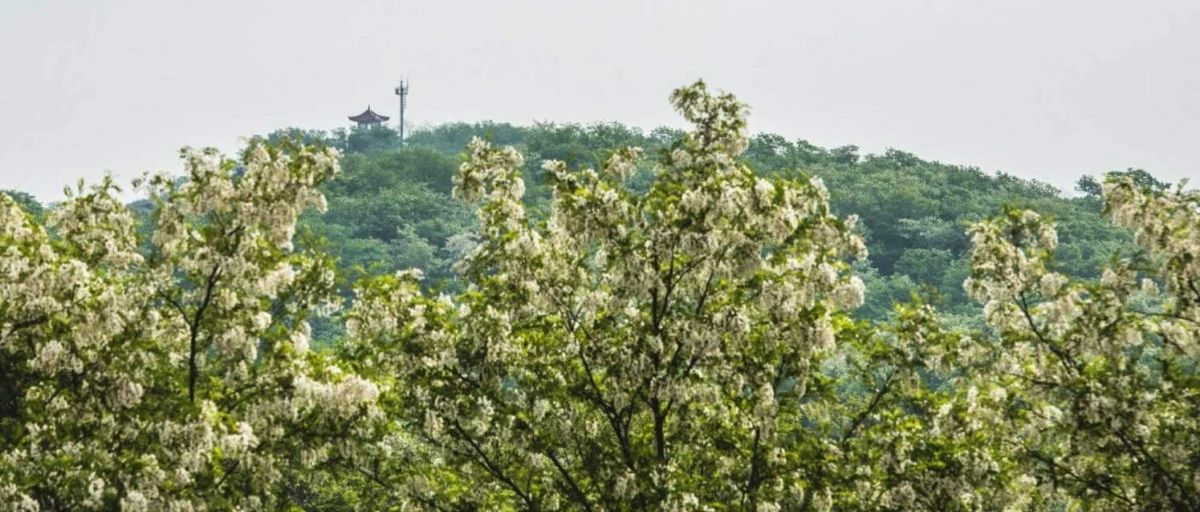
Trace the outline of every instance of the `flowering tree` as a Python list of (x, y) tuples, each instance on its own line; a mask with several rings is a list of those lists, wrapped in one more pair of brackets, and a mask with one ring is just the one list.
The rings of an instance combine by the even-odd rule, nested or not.
[(1200, 372), (1198, 368), (1200, 320), (1200, 195), (1196, 191), (1141, 189), (1130, 178), (1111, 179), (1104, 188), (1107, 210), (1117, 224), (1133, 231), (1146, 256), (1112, 263), (1098, 283), (1075, 282), (1046, 268), (1058, 240), (1052, 224), (1030, 211), (1014, 211), (974, 227), (973, 274), (964, 286), (981, 303), (995, 335), (971, 348), (980, 371), (973, 380), (1000, 390), (991, 406), (979, 412), (1008, 434), (1007, 444), (1037, 481), (1040, 501), (1073, 507), (1112, 510), (1200, 510)]
[(1200, 374), (1198, 336), (1200, 325), (1200, 192), (1139, 187), (1133, 180), (1118, 175), (1105, 186), (1106, 209), (1117, 225), (1130, 229), (1146, 253), (1130, 260), (1114, 260), (1098, 282), (1082, 282), (1049, 270), (1058, 238), (1054, 225), (1032, 211), (1008, 210), (1003, 216), (973, 225), (972, 275), (963, 286), (983, 307), (990, 332), (974, 334), (947, 332), (930, 306), (901, 306), (894, 324), (867, 333), (866, 340), (850, 340), (847, 370), (839, 381), (864, 387), (844, 393), (846, 405), (828, 408), (829, 415), (853, 418), (850, 428), (832, 429), (831, 439), (856, 434), (833, 451), (843, 463), (829, 468), (837, 508), (861, 510), (1200, 510)]
[(153, 240), (137, 240), (134, 216), (120, 203), (111, 180), (77, 194), (51, 213), (48, 228), (40, 225), (5, 195), (0, 195), (0, 381), (0, 501), (19, 510), (163, 510), (256, 509), (267, 506), (282, 471), (291, 464), (308, 466), (348, 452), (353, 437), (367, 426), (357, 420), (372, 414), (376, 387), (307, 351), (309, 329), (305, 319), (330, 305), (333, 277), (332, 261), (314, 252), (292, 250), (293, 229), (301, 210), (324, 203), (316, 187), (336, 173), (336, 153), (285, 144), (275, 147), (253, 144), (238, 163), (222, 158), (213, 150), (182, 152), (188, 174), (182, 183), (156, 176), (145, 183), (156, 208)]
[(1151, 256), (1113, 264), (1099, 283), (1077, 282), (1047, 269), (1058, 239), (1053, 226), (1032, 212), (1014, 211), (974, 226), (973, 273), (964, 288), (983, 305), (989, 333), (949, 332), (929, 305), (902, 306), (889, 326), (854, 325), (839, 313), (862, 301), (862, 283), (848, 274), (846, 258), (864, 253), (850, 221), (831, 216), (819, 180), (762, 180), (735, 160), (745, 145), (743, 107), (727, 95), (711, 95), (699, 84), (675, 92), (673, 102), (695, 128), (663, 155), (648, 193), (632, 193), (623, 180), (638, 161), (637, 149), (618, 150), (601, 170), (571, 172), (555, 161), (544, 166), (554, 195), (547, 219), (535, 222), (525, 214), (520, 154), (475, 140), (455, 182), (458, 196), (479, 203), (483, 243), (462, 265), (469, 289), (454, 298), (423, 293), (419, 273), (406, 272), (360, 284), (360, 300), (349, 315), (349, 356), (386, 385), (385, 404), (394, 432), (376, 445), (376, 463), (359, 471), (387, 490), (432, 507), (613, 510), (658, 507), (666, 509), (857, 510), (1197, 509), (1200, 493), (1195, 439), (1200, 439), (1196, 334), (1200, 313), (1200, 200), (1195, 192), (1144, 190), (1118, 177), (1106, 187), (1108, 210), (1119, 225), (1132, 229)]
[(640, 156), (636, 148), (617, 150), (602, 169), (570, 172), (559, 161), (545, 164), (554, 196), (547, 219), (531, 222), (523, 205), (522, 157), (514, 150), (474, 141), (454, 183), (457, 196), (480, 203), (481, 245), (464, 264), (468, 290), (454, 298), (423, 295), (416, 273), (403, 273), (362, 284), (348, 323), (352, 358), (396, 381), (385, 401), (389, 412), (420, 441), (436, 449), (433, 477), (408, 480), (409, 493), (430, 503), (473, 502), (496, 508), (609, 510), (633, 508), (694, 509), (703, 505), (730, 504), (761, 510), (797, 507), (829, 499), (812, 488), (805, 472), (805, 390), (812, 377), (814, 355), (831, 348), (845, 318), (839, 313), (862, 302), (863, 282), (848, 275), (847, 257), (864, 255), (863, 242), (851, 232), (853, 221), (831, 216), (820, 180), (773, 181), (760, 178), (735, 159), (746, 146), (744, 107), (728, 95), (713, 95), (700, 83), (674, 92), (673, 104), (695, 128), (662, 157), (656, 180), (645, 194), (634, 193), (623, 183)]
[(1051, 271), (1057, 236), (1054, 225), (1033, 212), (1016, 210), (973, 226), (972, 274), (963, 287), (983, 308), (987, 333), (953, 331), (931, 306), (899, 305), (890, 324), (853, 323), (845, 313), (863, 302), (863, 282), (850, 274), (850, 261), (866, 254), (853, 219), (832, 216), (820, 179), (764, 180), (738, 160), (747, 143), (744, 105), (699, 83), (675, 91), (671, 101), (693, 128), (659, 157), (652, 183), (633, 185), (629, 177), (642, 161), (637, 148), (618, 149), (601, 169), (569, 170), (559, 161), (543, 166), (552, 196), (546, 216), (526, 214), (521, 154), (474, 140), (454, 182), (456, 196), (479, 205), (480, 242), (461, 263), (463, 291), (452, 297), (425, 291), (418, 270), (361, 281), (338, 358), (308, 351), (310, 318), (335, 308), (334, 261), (313, 248), (294, 248), (296, 219), (306, 208), (325, 206), (318, 187), (337, 172), (336, 153), (287, 143), (252, 143), (237, 162), (208, 151), (185, 150), (186, 180), (155, 177), (143, 182), (154, 207), (152, 235), (143, 238), (109, 179), (36, 217), (4, 193), (0, 204), (0, 503), (14, 510), (253, 510), (281, 506), (280, 493), (307, 506), (473, 510), (1200, 510), (1200, 192), (1141, 185), (1129, 176), (1113, 176), (1103, 188), (1108, 214), (1135, 234), (1145, 253), (1112, 263), (1094, 283)]

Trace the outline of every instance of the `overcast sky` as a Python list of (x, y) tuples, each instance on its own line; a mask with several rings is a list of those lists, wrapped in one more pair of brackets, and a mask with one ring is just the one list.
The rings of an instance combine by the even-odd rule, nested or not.
[(855, 144), (872, 153), (892, 146), (932, 159), (1040, 179), (1068, 189), (1079, 175), (1140, 166), (1164, 178), (1200, 177), (1200, 1), (1021, 1), (586, 1), (236, 1), (0, 0), (0, 187), (31, 191), (46, 201), (60, 197), (62, 186), (81, 177), (94, 181), (107, 170), (126, 180), (148, 170), (178, 170), (177, 149), (186, 144), (236, 150), (241, 137), (289, 126), (335, 129), (368, 105), (389, 116), (397, 109), (392, 87), (401, 75), (411, 79), (408, 119), (417, 125), (450, 121), (617, 121), (647, 128), (679, 124), (665, 99), (672, 88), (702, 77), (715, 87), (735, 92), (752, 107), (751, 127), (828, 146)]

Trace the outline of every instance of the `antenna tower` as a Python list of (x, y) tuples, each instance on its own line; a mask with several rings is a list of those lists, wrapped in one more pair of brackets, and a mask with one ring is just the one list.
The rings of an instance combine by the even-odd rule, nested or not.
[(409, 84), (407, 80), (401, 80), (398, 86), (394, 88), (394, 92), (399, 98), (398, 132), (400, 145), (403, 145), (404, 141), (404, 115), (406, 107), (406, 100), (409, 90)]

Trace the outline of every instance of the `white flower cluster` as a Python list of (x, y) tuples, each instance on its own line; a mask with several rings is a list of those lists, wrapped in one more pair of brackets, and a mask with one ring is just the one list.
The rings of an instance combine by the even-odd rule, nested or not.
[[(511, 499), (516, 508), (586, 507), (606, 503), (617, 509), (661, 506), (693, 511), (709, 504), (753, 501), (759, 510), (786, 509), (801, 499), (799, 476), (785, 456), (786, 430), (796, 422), (813, 355), (834, 346), (839, 315), (863, 302), (864, 282), (849, 274), (848, 258), (866, 256), (862, 240), (851, 232), (854, 223), (831, 215), (826, 191), (819, 180), (764, 180), (736, 160), (746, 146), (745, 107), (728, 95), (715, 95), (699, 84), (676, 91), (671, 100), (694, 127), (664, 160), (648, 193), (634, 192), (623, 182), (638, 165), (640, 149), (617, 150), (601, 169), (572, 171), (559, 161), (543, 165), (553, 193), (548, 219), (537, 225), (527, 217), (523, 201), (522, 158), (516, 151), (473, 140), (454, 183), (457, 197), (480, 202), (481, 243), (464, 267), (468, 290), (454, 299), (425, 297), (412, 275), (387, 276), (358, 286), (359, 298), (347, 318), (352, 356), (397, 382), (384, 391), (394, 422), (416, 426), (458, 476), (476, 484), (466, 493), (484, 503)], [(740, 484), (749, 466), (762, 473), (748, 488)], [(697, 474), (706, 474), (707, 485), (694, 484)], [(421, 493), (437, 483), (422, 479)]]
[[(1057, 241), (1052, 225), (1030, 212), (1010, 211), (1003, 217), (973, 226), (972, 276), (964, 286), (970, 295), (984, 304), (985, 318), (998, 335), (996, 342), (984, 341), (969, 356), (972, 383), (1002, 383), (1004, 399), (976, 405), (974, 414), (991, 422), (1016, 446), (997, 446), (991, 453), (1023, 463), (1023, 481), (1012, 484), (1029, 488), (1028, 481), (1057, 482), (1054, 488), (1042, 486), (1020, 503), (1136, 510), (1180, 510), (1200, 507), (1199, 489), (1193, 484), (1200, 472), (1196, 439), (1200, 434), (1200, 420), (1192, 397), (1196, 391), (1196, 335), (1200, 322), (1200, 194), (1180, 187), (1172, 191), (1141, 190), (1128, 178), (1110, 180), (1105, 188), (1107, 207), (1115, 222), (1134, 231), (1136, 240), (1158, 260), (1161, 270), (1157, 275), (1139, 276), (1151, 261), (1119, 261), (1102, 271), (1099, 281), (1080, 282), (1046, 269)], [(1138, 293), (1153, 300), (1153, 310), (1141, 309), (1132, 299)]]
[(1111, 180), (1105, 188), (1108, 212), (1148, 250), (1149, 258), (1115, 261), (1091, 281), (1051, 271), (1058, 236), (1052, 224), (1033, 212), (1014, 210), (972, 227), (972, 273), (963, 288), (983, 306), (986, 332), (952, 331), (928, 304), (899, 305), (887, 326), (868, 326), (845, 315), (864, 301), (865, 285), (849, 264), (867, 253), (852, 218), (831, 215), (828, 192), (820, 179), (766, 179), (738, 162), (747, 142), (744, 105), (699, 83), (675, 91), (671, 101), (694, 128), (662, 155), (648, 191), (625, 183), (642, 162), (639, 148), (618, 149), (598, 171), (545, 162), (551, 200), (545, 217), (527, 215), (520, 153), (473, 139), (454, 183), (457, 197), (479, 203), (480, 239), (462, 239), (464, 290), (453, 296), (428, 294), (414, 269), (358, 282), (339, 359), (310, 349), (311, 318), (339, 304), (331, 258), (292, 247), (297, 218), (307, 208), (325, 206), (318, 187), (337, 172), (335, 151), (253, 143), (238, 162), (210, 150), (183, 150), (187, 179), (150, 178), (146, 188), (156, 205), (153, 240), (139, 240), (136, 218), (120, 204), (111, 180), (77, 193), (51, 213), (47, 228), (0, 193), (0, 389), (0, 482), (0, 510), (260, 510), (281, 508), (279, 489), (298, 468), (343, 468), (405, 507), (544, 510), (1200, 510), (1200, 384), (1200, 194), (1183, 189), (1144, 191), (1128, 180)]
[(54, 237), (0, 193), (0, 355), (5, 393), (0, 419), (0, 509), (39, 510), (254, 510), (272, 507), (275, 483), (301, 452), (345, 456), (350, 438), (366, 431), (373, 420), (378, 387), (356, 375), (330, 370), (325, 357), (305, 352), (311, 333), (305, 319), (335, 297), (331, 261), (318, 253), (292, 253), (291, 238), (300, 212), (323, 203), (317, 186), (337, 173), (336, 153), (286, 144), (274, 147), (253, 144), (240, 162), (225, 161), (213, 150), (183, 152), (188, 179), (152, 178), (147, 189), (158, 207), (152, 250), (141, 253), (134, 217), (120, 202), (111, 179), (74, 195), (49, 215)]

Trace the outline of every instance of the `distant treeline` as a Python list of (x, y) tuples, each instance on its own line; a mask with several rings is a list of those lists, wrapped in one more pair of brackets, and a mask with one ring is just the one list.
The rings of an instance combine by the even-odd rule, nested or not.
[[(749, 167), (766, 176), (805, 174), (821, 178), (830, 190), (830, 201), (837, 215), (856, 215), (870, 252), (869, 263), (856, 269), (868, 285), (867, 303), (855, 313), (864, 318), (881, 319), (891, 314), (893, 304), (917, 296), (939, 307), (948, 319), (980, 325), (977, 311), (963, 292), (962, 282), (969, 274), (967, 225), (1001, 213), (1006, 207), (1030, 209), (1048, 214), (1059, 226), (1058, 270), (1081, 278), (1095, 278), (1104, 261), (1135, 250), (1129, 235), (1104, 220), (1098, 179), (1083, 175), (1073, 195), (1065, 195), (1052, 185), (999, 172), (989, 174), (975, 167), (944, 164), (891, 148), (881, 154), (862, 154), (857, 146), (825, 148), (772, 133), (754, 135), (742, 158)], [(468, 142), (475, 137), (518, 148), (525, 156), (525, 178), (533, 211), (544, 210), (550, 194), (543, 184), (542, 161), (561, 160), (574, 169), (600, 166), (614, 149), (625, 146), (643, 147), (646, 156), (632, 180), (635, 187), (649, 182), (661, 155), (683, 132), (662, 126), (648, 132), (617, 123), (587, 125), (540, 123), (527, 126), (491, 122), (443, 124), (415, 129), (402, 146), (395, 130), (384, 127), (325, 130), (281, 129), (261, 137), (273, 143), (285, 138), (333, 146), (342, 151), (342, 174), (325, 187), (330, 209), (324, 214), (308, 214), (301, 222), (311, 244), (321, 239), (351, 272), (343, 277), (348, 294), (352, 282), (363, 275), (375, 275), (412, 267), (423, 269), (430, 286), (455, 287), (454, 263), (474, 246), (475, 217), (469, 206), (451, 197), (452, 180)], [(1167, 186), (1143, 170), (1118, 171), (1153, 189)], [(32, 211), (41, 212), (42, 206), (29, 194), (9, 192)], [(328, 324), (319, 329), (325, 337), (340, 329)]]
[[(742, 159), (762, 175), (808, 174), (822, 179), (830, 191), (832, 205), (838, 215), (857, 214), (870, 251), (869, 265), (858, 269), (868, 286), (867, 302), (856, 314), (877, 320), (891, 314), (893, 303), (918, 296), (938, 306), (949, 318), (976, 323), (979, 315), (962, 290), (963, 279), (969, 275), (967, 224), (1002, 213), (1004, 207), (1027, 208), (1048, 214), (1060, 225), (1059, 271), (1091, 279), (1111, 256), (1134, 250), (1130, 236), (1104, 220), (1098, 180), (1088, 175), (1079, 179), (1075, 195), (1065, 195), (1052, 185), (1000, 172), (989, 174), (976, 167), (943, 164), (895, 149), (879, 154), (862, 154), (857, 146), (825, 148), (769, 132), (755, 135)], [(502, 145), (513, 145), (527, 155), (525, 175), (535, 209), (550, 196), (541, 184), (543, 160), (563, 160), (570, 168), (599, 167), (615, 148), (631, 145), (644, 148), (646, 157), (633, 182), (648, 183), (659, 155), (683, 133), (665, 126), (648, 132), (616, 123), (586, 125), (541, 123), (528, 126), (483, 122), (443, 124), (414, 130), (401, 148), (396, 132), (387, 128), (340, 130), (329, 132), (293, 129), (276, 131), (265, 137), (273, 141), (286, 137), (334, 145), (343, 151), (343, 174), (328, 186), (329, 212), (307, 218), (305, 224), (328, 241), (344, 262), (373, 274), (409, 267), (423, 268), (432, 284), (452, 285), (452, 263), (471, 247), (474, 218), (470, 208), (450, 197), (451, 183), (463, 149), (474, 136)], [(1154, 188), (1166, 186), (1142, 170), (1120, 171)]]

